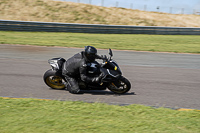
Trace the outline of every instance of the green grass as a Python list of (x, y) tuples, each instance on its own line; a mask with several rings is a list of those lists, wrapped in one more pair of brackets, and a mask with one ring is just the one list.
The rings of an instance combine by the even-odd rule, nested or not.
[(124, 34), (96, 34), (74, 33), (59, 33), (51, 32), (53, 33), (43, 32), (10, 32), (0, 31), (0, 44), (20, 44), (31, 45), (48, 46), (52, 46), (75, 47), (79, 47), (83, 48), (86, 45), (92, 45), (98, 48), (108, 49), (106, 48), (125, 50), (148, 51), (159, 52), (164, 52), (187, 53), (200, 53), (200, 36), (186, 35), (146, 35)]
[(161, 132), (166, 133), (200, 133), (200, 112), (195, 110), (191, 111), (179, 111), (170, 109), (160, 108), (157, 109), (140, 105), (119, 106), (115, 105), (109, 105), (101, 103), (87, 103), (83, 102), (61, 101), (54, 101), (56, 100), (48, 101), (32, 99), (6, 99), (0, 98), (0, 132), (3, 133), (59, 133), (57, 132), (66, 133), (64, 132), (73, 133), (131, 133), (135, 132), (142, 133), (146, 132), (151, 133)]

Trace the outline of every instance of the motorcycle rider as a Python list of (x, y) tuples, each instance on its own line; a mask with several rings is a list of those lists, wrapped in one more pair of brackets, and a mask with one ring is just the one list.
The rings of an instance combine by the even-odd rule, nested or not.
[(67, 82), (66, 84), (65, 82), (66, 89), (71, 93), (76, 94), (80, 93), (80, 91), (77, 79), (79, 76), (81, 79), (81, 80), (87, 83), (99, 83), (101, 80), (103, 76), (102, 74), (96, 77), (92, 77), (87, 75), (87, 68), (88, 64), (95, 61), (95, 59), (103, 59), (101, 56), (97, 55), (97, 50), (95, 47), (91, 46), (85, 46), (85, 50), (78, 53), (73, 56), (66, 61), (64, 62), (62, 70), (62, 74), (64, 75)]

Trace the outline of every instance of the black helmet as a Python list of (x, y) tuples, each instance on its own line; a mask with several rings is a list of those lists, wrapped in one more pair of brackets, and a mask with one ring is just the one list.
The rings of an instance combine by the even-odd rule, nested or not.
[(85, 55), (88, 60), (92, 62), (96, 60), (95, 59), (97, 54), (97, 49), (95, 47), (91, 46), (85, 46)]

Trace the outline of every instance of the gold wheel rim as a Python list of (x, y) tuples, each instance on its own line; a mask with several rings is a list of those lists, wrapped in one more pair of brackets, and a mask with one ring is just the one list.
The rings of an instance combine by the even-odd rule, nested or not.
[(57, 76), (50, 76), (46, 78), (46, 82), (51, 88), (58, 89), (64, 89), (65, 87), (65, 85), (63, 83), (63, 79), (61, 77)]
[(122, 81), (120, 81), (120, 86), (118, 87), (113, 83), (110, 84), (112, 85), (117, 88), (119, 89), (115, 89), (112, 91), (117, 92), (123, 92), (127, 89), (127, 85)]

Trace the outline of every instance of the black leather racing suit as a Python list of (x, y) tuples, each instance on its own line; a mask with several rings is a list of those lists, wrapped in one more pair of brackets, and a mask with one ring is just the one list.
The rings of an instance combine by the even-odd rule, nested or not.
[[(77, 78), (80, 77), (82, 81), (86, 82), (86, 83), (90, 82), (94, 82), (95, 78), (98, 78), (96, 77), (91, 77), (87, 76), (87, 63), (89, 63), (89, 62), (85, 56), (84, 51), (81, 52), (76, 54), (72, 57), (67, 60), (63, 65), (62, 73), (65, 77), (68, 85), (66, 85), (67, 90), (71, 93), (79, 93), (80, 90), (78, 84)], [(100, 56), (95, 57), (98, 59), (100, 59)]]

